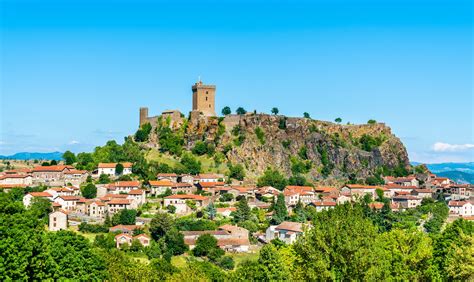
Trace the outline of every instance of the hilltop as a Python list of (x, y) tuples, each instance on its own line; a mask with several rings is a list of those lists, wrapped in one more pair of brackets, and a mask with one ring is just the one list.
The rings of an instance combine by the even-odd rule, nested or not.
[(287, 175), (302, 176), (312, 182), (334, 183), (348, 181), (379, 181), (381, 175), (404, 175), (409, 167), (407, 151), (403, 144), (391, 131), (390, 127), (382, 123), (375, 123), (359, 125), (344, 125), (304, 118), (296, 118), (277, 115), (248, 113), (243, 115), (228, 115), (224, 117), (208, 117), (201, 115), (192, 115), (188, 117), (168, 118), (159, 117), (144, 126), (149, 133), (142, 145), (149, 150), (147, 154), (149, 160), (154, 160), (172, 165), (183, 152), (193, 152), (198, 155), (202, 155), (200, 159), (206, 163), (202, 166), (214, 171), (226, 172), (228, 167), (224, 164), (236, 165), (240, 164), (244, 167), (246, 179), (251, 182), (264, 173), (267, 168), (272, 167)]

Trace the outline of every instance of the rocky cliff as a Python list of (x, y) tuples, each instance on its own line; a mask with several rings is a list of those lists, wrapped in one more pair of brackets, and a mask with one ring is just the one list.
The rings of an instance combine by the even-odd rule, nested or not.
[[(231, 163), (244, 165), (247, 177), (251, 179), (263, 173), (267, 167), (273, 167), (288, 175), (300, 174), (313, 181), (323, 180), (328, 183), (332, 181), (343, 181), (349, 179), (364, 179), (379, 173), (383, 170), (387, 172), (410, 167), (406, 149), (400, 139), (393, 135), (390, 128), (382, 123), (378, 123), (359, 125), (340, 125), (329, 122), (313, 120), (308, 118), (291, 118), (275, 115), (249, 113), (245, 115), (230, 115), (223, 118), (212, 118), (200, 116), (192, 116), (188, 119), (170, 120), (159, 120), (158, 124), (162, 126), (171, 127), (173, 132), (180, 135), (184, 140), (184, 148), (191, 150), (198, 141), (204, 141), (209, 144), (214, 144), (217, 152), (224, 154), (226, 160)], [(156, 148), (160, 147), (156, 130), (153, 130), (149, 145)]]

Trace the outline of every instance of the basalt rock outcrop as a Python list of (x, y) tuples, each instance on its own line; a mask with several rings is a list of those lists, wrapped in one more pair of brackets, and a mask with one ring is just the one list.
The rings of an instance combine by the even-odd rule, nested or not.
[[(244, 165), (247, 177), (251, 179), (261, 174), (269, 167), (275, 168), (288, 175), (299, 173), (314, 181), (324, 180), (326, 182), (345, 180), (351, 178), (362, 179), (372, 176), (382, 170), (392, 170), (410, 167), (406, 149), (400, 140), (392, 133), (390, 128), (382, 123), (378, 123), (358, 125), (342, 125), (329, 122), (313, 120), (308, 118), (293, 118), (275, 115), (249, 113), (244, 115), (229, 115), (224, 118), (193, 116), (187, 119), (161, 121), (162, 125), (171, 127), (174, 132), (181, 134), (186, 149), (191, 150), (197, 141), (204, 141), (210, 144), (214, 144), (217, 152), (222, 152), (230, 163)], [(149, 146), (159, 148), (156, 134), (154, 129)], [(303, 171), (297, 172), (299, 167), (303, 167)]]

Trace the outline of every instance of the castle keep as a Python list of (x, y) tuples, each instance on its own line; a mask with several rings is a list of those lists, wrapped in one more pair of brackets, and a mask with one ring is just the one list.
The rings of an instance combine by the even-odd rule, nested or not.
[[(197, 81), (192, 87), (192, 110), (191, 114), (193, 115), (216, 116), (215, 109), (215, 97), (216, 85), (206, 85), (201, 82), (203, 81)], [(139, 110), (139, 127), (146, 123), (151, 123), (153, 126), (156, 122), (158, 116), (148, 117), (148, 107), (141, 107)], [(163, 118), (169, 117), (173, 120), (177, 120), (181, 118), (181, 114), (179, 110), (166, 110), (161, 113)]]
[(205, 85), (200, 81), (195, 83), (192, 87), (193, 97), (193, 105), (192, 110), (200, 112), (206, 116), (216, 116), (215, 111), (215, 95), (216, 85)]

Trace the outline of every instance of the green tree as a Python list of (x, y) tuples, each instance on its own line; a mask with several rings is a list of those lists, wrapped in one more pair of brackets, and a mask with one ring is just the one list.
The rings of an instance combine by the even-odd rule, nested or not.
[(165, 236), (167, 232), (169, 232), (174, 226), (174, 221), (172, 217), (168, 214), (166, 213), (157, 213), (153, 219), (151, 220), (149, 229), (152, 237), (156, 241)]
[(238, 107), (236, 110), (236, 112), (238, 115), (242, 115), (246, 114), (246, 110), (242, 107)]
[(217, 214), (217, 212), (216, 208), (215, 208), (213, 203), (211, 202), (206, 208), (206, 213), (209, 218), (209, 219), (213, 220)]
[(245, 197), (241, 197), (239, 201), (237, 202), (236, 206), (236, 210), (234, 213), (233, 218), (234, 222), (238, 223), (250, 219), (251, 214), (251, 210)]
[(278, 115), (279, 111), (280, 110), (276, 107), (274, 107), (271, 109), (271, 113), (275, 115)]
[(184, 235), (180, 232), (174, 227), (173, 227), (167, 231), (164, 237), (164, 240), (166, 244), (166, 250), (169, 254), (174, 255), (180, 255), (184, 253), (188, 250), (188, 246), (185, 244), (184, 239)]
[(259, 259), (258, 257), (259, 270), (256, 274), (258, 278), (255, 280), (270, 281), (280, 281), (287, 280), (291, 274), (286, 271), (285, 270), (283, 263), (278, 251), (273, 244), (267, 244), (260, 250)]
[(244, 167), (241, 164), (233, 165), (230, 163), (228, 164), (229, 172), (229, 178), (231, 178), (236, 179), (241, 181), (244, 179), (245, 175)]
[(221, 113), (222, 111), (222, 115), (226, 116), (227, 115), (231, 114), (231, 110), (230, 107), (226, 106), (222, 109)]
[(375, 239), (375, 245), (376, 251), (372, 252), (368, 259), (378, 262), (370, 268), (366, 273), (368, 280), (392, 280), (413, 281), (430, 280), (430, 270), (432, 263), (432, 250), (431, 239), (422, 233), (415, 230), (405, 230), (395, 229), (391, 231), (383, 233)]
[(64, 160), (66, 165), (71, 165), (77, 161), (75, 154), (70, 151), (65, 151), (67, 152), (64, 152), (63, 156), (62, 156)]
[(306, 112), (303, 113), (304, 118), (310, 119), (310, 114)]
[(337, 123), (341, 123), (342, 121), (343, 120), (339, 117), (335, 119), (336, 124)]
[(124, 167), (121, 163), (118, 163), (115, 168), (115, 172), (117, 175), (121, 175), (123, 173)]
[(113, 215), (112, 220), (112, 224), (115, 225), (120, 225), (118, 224), (127, 225), (135, 225), (136, 221), (137, 211), (134, 209), (123, 209)]
[(285, 200), (283, 193), (279, 193), (277, 197), (277, 200), (274, 206), (274, 213), (272, 217), (271, 223), (277, 225), (284, 221), (285, 221), (288, 216), (288, 212), (286, 207)]
[(206, 154), (208, 150), (208, 147), (206, 143), (202, 141), (197, 141), (195, 145), (192, 150), (192, 153), (200, 156)]
[(101, 174), (99, 177), (98, 183), (101, 184), (106, 184), (111, 182), (109, 175), (105, 174)]
[(194, 157), (190, 154), (184, 154), (182, 158), (181, 159), (180, 163), (184, 166), (186, 173), (194, 174), (195, 175), (200, 173), (201, 169), (201, 162), (199, 161)]
[(271, 186), (276, 188), (280, 190), (282, 190), (286, 187), (287, 183), (288, 183), (286, 178), (277, 170), (271, 169), (272, 168), (267, 168), (263, 175), (257, 180), (257, 186), (260, 187), (267, 186)]
[(81, 190), (82, 196), (83, 196), (88, 199), (92, 199), (96, 197), (97, 193), (97, 187), (92, 183), (87, 183)]
[(217, 248), (218, 248), (217, 243), (217, 239), (213, 236), (209, 234), (203, 234), (198, 237), (196, 241), (196, 245), (194, 249), (193, 250), (193, 254), (196, 256), (207, 256)]
[(295, 266), (306, 270), (301, 273), (303, 280), (344, 280), (348, 279), (361, 280), (365, 280), (365, 269), (369, 268), (377, 261), (366, 258), (368, 254), (374, 251), (374, 239), (378, 234), (377, 229), (370, 220), (365, 217), (363, 208), (359, 205), (353, 206), (349, 204), (335, 206), (334, 209), (323, 212), (316, 212), (312, 217), (312, 228), (306, 232), (302, 239), (297, 241), (294, 245), (296, 255)]
[(377, 123), (376, 120), (372, 119), (370, 119), (370, 121), (369, 119), (367, 123), (369, 124), (373, 124)]

